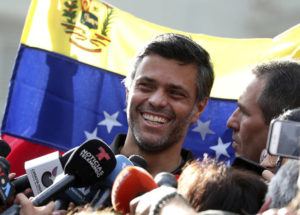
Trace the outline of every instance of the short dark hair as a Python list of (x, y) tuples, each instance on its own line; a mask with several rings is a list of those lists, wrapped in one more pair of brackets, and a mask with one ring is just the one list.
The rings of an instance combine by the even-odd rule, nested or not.
[(156, 54), (165, 58), (177, 60), (183, 64), (195, 64), (197, 67), (197, 97), (200, 101), (208, 97), (209, 97), (213, 83), (214, 79), (214, 74), (212, 65), (210, 61), (210, 57), (208, 52), (198, 44), (188, 37), (180, 34), (167, 33), (158, 36), (145, 47), (141, 53), (137, 56), (133, 70), (130, 74), (126, 77), (125, 84), (127, 88), (131, 85), (132, 80), (134, 80), (136, 73), (137, 68), (140, 63), (144, 57), (154, 54)]
[(271, 62), (259, 65), (253, 69), (253, 73), (255, 74), (257, 78), (265, 81), (265, 85), (258, 99), (258, 103), (262, 111), (266, 124), (269, 124), (272, 119), (277, 117), (286, 110), (298, 107), (300, 107), (300, 64), (294, 61), (285, 60), (283, 61), (271, 61)]
[(267, 189), (267, 185), (263, 182), (259, 176), (250, 172), (228, 167), (223, 163), (219, 163), (216, 161), (211, 159), (207, 159), (203, 161), (194, 161), (185, 167), (178, 181), (178, 192), (182, 194), (188, 201), (191, 206), (198, 212), (212, 209), (221, 210), (238, 213), (239, 214), (252, 214), (257, 213), (263, 203)]

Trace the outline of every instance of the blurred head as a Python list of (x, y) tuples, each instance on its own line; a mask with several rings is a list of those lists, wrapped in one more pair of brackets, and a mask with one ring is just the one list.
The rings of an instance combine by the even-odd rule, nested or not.
[[(274, 172), (281, 166), (277, 166), (283, 164), (288, 160), (290, 159), (286, 158), (280, 158), (282, 159), (281, 163), (278, 163), (278, 156), (268, 154), (266, 150), (265, 149), (265, 154), (266, 155), (262, 156), (261, 163), (261, 165), (273, 172)], [(294, 108), (296, 109), (287, 110), (283, 113), (277, 117), (277, 119), (284, 120), (300, 122), (300, 108)]]
[(268, 63), (259, 65), (252, 70), (255, 77), (238, 100), (238, 106), (227, 121), (227, 126), (233, 129), (233, 146), (238, 154), (254, 161), (259, 162), (260, 155), (266, 144), (269, 125), (271, 120), (279, 115), (286, 109), (298, 107), (300, 106), (300, 98), (298, 94), (300, 91), (300, 64), (293, 61), (273, 61)]
[(272, 200), (269, 208), (281, 208), (287, 206), (292, 200), (296, 195), (298, 192), (297, 182), (299, 173), (299, 162), (296, 160), (288, 160), (279, 170), (271, 180), (268, 186), (268, 190), (266, 195), (266, 199), (269, 198)]
[(178, 192), (182, 194), (187, 199), (191, 206), (195, 208), (198, 211), (213, 209), (228, 211), (243, 214), (247, 213), (254, 214), (259, 210), (263, 202), (267, 187), (265, 183), (256, 175), (252, 173), (232, 168), (227, 168), (224, 164), (209, 160), (205, 160), (201, 162), (197, 161), (193, 162), (184, 169), (178, 181)]
[(127, 114), (129, 126), (128, 136), (132, 136), (136, 144), (143, 150), (149, 152), (155, 152), (164, 150), (178, 143), (183, 143), (184, 138), (190, 124), (196, 122), (207, 103), (214, 79), (214, 74), (208, 53), (199, 45), (189, 38), (178, 34), (164, 34), (159, 36), (146, 46), (137, 58), (133, 71), (128, 76), (125, 81), (127, 92)]

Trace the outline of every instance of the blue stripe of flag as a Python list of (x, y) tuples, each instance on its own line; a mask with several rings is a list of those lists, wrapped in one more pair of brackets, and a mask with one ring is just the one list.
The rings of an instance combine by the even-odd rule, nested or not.
[[(89, 137), (98, 136), (108, 143), (111, 143), (117, 133), (126, 133), (128, 128), (125, 110), (125, 90), (122, 82), (123, 76), (84, 64), (64, 56), (42, 50), (21, 45), (18, 54), (11, 82), (9, 95), (5, 114), (2, 125), (2, 133), (8, 134), (64, 151), (79, 145)], [(212, 98), (197, 124), (191, 126), (185, 143), (185, 147), (192, 150), (200, 158), (204, 152), (215, 157), (216, 151), (210, 148), (218, 144), (219, 139), (224, 143), (231, 142), (231, 132), (226, 127), (226, 121), (229, 116), (236, 106), (236, 101)], [(229, 157), (233, 158), (233, 151), (231, 147), (226, 147)], [(208, 127), (205, 132), (201, 134), (199, 127)], [(220, 159), (228, 159), (227, 155), (221, 154)]]

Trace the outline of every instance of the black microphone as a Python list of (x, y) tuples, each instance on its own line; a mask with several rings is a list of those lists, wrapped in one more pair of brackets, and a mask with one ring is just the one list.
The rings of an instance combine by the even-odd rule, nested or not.
[(138, 166), (144, 168), (142, 169), (147, 169), (148, 166), (146, 161), (142, 156), (134, 154), (135, 155), (131, 155), (128, 159), (135, 165), (133, 166)]
[(64, 209), (68, 206), (68, 202), (72, 202), (76, 205), (82, 205), (86, 204), (90, 202), (92, 206), (93, 205), (98, 204), (102, 204), (102, 200), (104, 200), (105, 193), (109, 193), (110, 197), (110, 191), (113, 182), (120, 171), (126, 166), (134, 165), (130, 160), (123, 155), (116, 155), (116, 165), (113, 170), (104, 180), (98, 181), (95, 185), (87, 187), (81, 188), (71, 187), (67, 189), (59, 195), (55, 202), (55, 209), (58, 210)]
[(1, 206), (5, 206), (13, 199), (14, 195), (14, 188), (10, 181), (8, 177), (10, 171), (10, 167), (9, 163), (4, 157), (0, 157), (0, 198)]
[(65, 192), (60, 194), (58, 199), (56, 199), (55, 204), (55, 210), (67, 209), (69, 202), (72, 202), (76, 205), (84, 205), (90, 202), (91, 208), (98, 209), (106, 207), (111, 206), (110, 196), (111, 192), (111, 188), (114, 181), (117, 176), (121, 170), (127, 166), (139, 166), (144, 168), (147, 166), (147, 162), (141, 156), (137, 155), (133, 155), (128, 158), (122, 155), (115, 155), (117, 163), (113, 171), (103, 180), (98, 182), (93, 186), (85, 188), (78, 188), (72, 187), (68, 188)]
[(90, 204), (93, 209), (95, 210), (99, 210), (103, 208), (112, 206), (111, 199), (111, 190), (114, 182), (119, 174), (125, 167), (134, 165), (140, 167), (145, 168), (147, 167), (147, 163), (143, 157), (138, 155), (131, 155), (128, 159), (124, 156), (120, 155), (117, 155), (120, 161), (118, 167), (115, 168), (114, 173), (113, 175), (112, 172), (106, 180), (105, 181), (109, 184), (105, 183), (107, 188), (103, 191), (103, 189), (99, 189)]
[(0, 140), (0, 156), (5, 157), (7, 157), (11, 150), (11, 149), (8, 143), (5, 141), (1, 139)]
[[(18, 193), (22, 192), (26, 189), (31, 187), (34, 190), (38, 190), (38, 181), (43, 181), (37, 179), (35, 182), (37, 183), (32, 183), (32, 187), (29, 178), (27, 174), (25, 174), (18, 177), (17, 177), (11, 181), (15, 188), (15, 192)], [(76, 148), (71, 149), (63, 154), (62, 156), (58, 156), (56, 161), (54, 162), (58, 163), (55, 165), (61, 165), (63, 169), (67, 161), (71, 155), (74, 151), (74, 150), (78, 148), (79, 147), (74, 147)], [(37, 171), (46, 173), (49, 172), (49, 167), (47, 164), (43, 163), (39, 163), (39, 165), (35, 167), (34, 172), (36, 172)], [(48, 183), (47, 184), (49, 187), (53, 182), (54, 181), (47, 180)], [(39, 157), (41, 158), (45, 157), (43, 156)], [(42, 174), (40, 175), (45, 175), (46, 177), (46, 174)], [(44, 185), (46, 185), (45, 182)]]
[(108, 145), (101, 140), (94, 139), (87, 141), (80, 146), (72, 153), (70, 157), (66, 163), (64, 170), (65, 175), (62, 176), (62, 178), (53, 184), (35, 197), (34, 197), (32, 201), (35, 206), (40, 206), (45, 204), (49, 202), (50, 200), (70, 186), (81, 187), (85, 186), (92, 185), (104, 178), (113, 170), (116, 165), (116, 160), (114, 155)]

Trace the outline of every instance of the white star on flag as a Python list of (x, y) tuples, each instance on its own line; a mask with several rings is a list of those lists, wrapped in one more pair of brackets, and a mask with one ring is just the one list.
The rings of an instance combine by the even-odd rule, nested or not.
[(201, 136), (202, 140), (204, 140), (207, 134), (215, 134), (215, 132), (211, 130), (210, 130), (209, 126), (211, 121), (209, 120), (205, 122), (201, 122), (200, 120), (197, 120), (197, 125), (196, 127), (192, 129), (192, 131), (197, 132), (199, 132)]
[(102, 112), (104, 113), (105, 119), (102, 121), (98, 123), (98, 125), (102, 125), (107, 127), (108, 134), (109, 133), (110, 133), (113, 127), (116, 126), (122, 126), (122, 124), (117, 121), (117, 119), (119, 112), (113, 113), (115, 114), (109, 115), (106, 111)]
[(98, 135), (97, 137), (97, 131), (98, 133), (97, 128), (97, 126), (92, 133), (90, 133), (86, 131), (84, 131), (85, 135), (87, 139), (87, 140), (94, 139), (99, 139)]
[(208, 147), (213, 150), (214, 150), (216, 154), (216, 158), (219, 159), (220, 156), (223, 155), (227, 157), (230, 157), (226, 149), (230, 146), (231, 142), (225, 143), (223, 143), (221, 138), (219, 136), (218, 140), (218, 144), (214, 146)]

